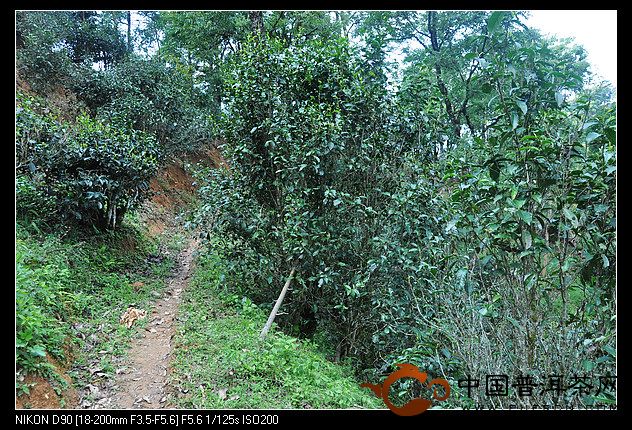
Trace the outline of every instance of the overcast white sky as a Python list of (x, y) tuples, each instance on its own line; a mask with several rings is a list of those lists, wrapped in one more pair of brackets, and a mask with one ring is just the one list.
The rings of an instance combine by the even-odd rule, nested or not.
[(563, 37), (572, 37), (587, 50), (588, 60), (591, 64), (593, 72), (608, 80), (616, 87), (617, 81), (617, 11), (589, 10), (579, 10), (575, 11), (561, 10), (540, 11), (531, 11), (531, 15), (527, 22), (529, 26), (540, 29), (542, 33), (556, 35)]

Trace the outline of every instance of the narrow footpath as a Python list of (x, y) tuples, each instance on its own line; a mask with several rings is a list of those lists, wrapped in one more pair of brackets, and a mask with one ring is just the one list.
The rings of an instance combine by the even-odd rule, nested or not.
[(148, 313), (148, 323), (141, 337), (133, 340), (127, 359), (127, 370), (118, 375), (117, 388), (113, 394), (111, 408), (129, 409), (146, 408), (154, 409), (168, 407), (168, 371), (172, 348), (172, 338), (175, 333), (175, 325), (182, 292), (188, 286), (192, 269), (194, 252), (198, 245), (198, 240), (190, 240), (187, 245), (177, 257), (178, 267), (160, 297), (154, 302), (153, 307)]

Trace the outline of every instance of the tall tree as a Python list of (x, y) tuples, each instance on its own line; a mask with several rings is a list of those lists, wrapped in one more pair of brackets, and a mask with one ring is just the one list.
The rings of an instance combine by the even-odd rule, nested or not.
[(132, 33), (132, 24), (131, 11), (127, 11), (127, 49), (128, 53), (132, 53), (132, 37), (131, 39)]
[(261, 35), (265, 35), (265, 31), (263, 19), (263, 11), (250, 11), (249, 16), (251, 23), (251, 29), (253, 33)]

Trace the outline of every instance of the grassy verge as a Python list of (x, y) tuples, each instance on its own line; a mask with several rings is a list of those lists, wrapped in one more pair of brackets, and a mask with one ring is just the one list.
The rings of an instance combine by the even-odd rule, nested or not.
[(272, 331), (263, 343), (257, 337), (268, 316), (248, 299), (229, 294), (221, 290), (221, 258), (211, 251), (198, 258), (196, 269), (190, 285), (185, 291), (179, 313), (179, 323), (175, 344), (171, 379), (178, 394), (175, 401), (178, 407), (197, 408), (382, 408), (383, 404), (353, 378), (351, 369), (327, 361), (315, 343), (295, 339), (277, 331)]
[[(82, 236), (76, 234), (44, 234), (33, 227), (25, 228), (18, 223), (16, 227), (16, 359), (17, 371), (16, 386), (18, 395), (28, 394), (32, 386), (24, 382), (26, 374), (37, 374), (49, 381), (58, 394), (68, 387), (57, 368), (51, 364), (50, 358), (72, 369), (68, 372), (77, 387), (93, 383), (95, 379), (114, 379), (116, 358), (124, 354), (135, 331), (126, 329), (118, 321), (128, 306), (145, 307), (165, 286), (164, 280), (173, 268), (174, 260), (158, 247), (158, 241), (147, 238), (137, 220), (131, 217), (119, 232)], [(171, 246), (175, 252), (176, 243)]]

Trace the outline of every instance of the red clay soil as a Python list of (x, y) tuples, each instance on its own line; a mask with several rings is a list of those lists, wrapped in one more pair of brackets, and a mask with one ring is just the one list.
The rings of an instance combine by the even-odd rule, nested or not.
[[(132, 375), (147, 372), (160, 382), (149, 384), (145, 390), (137, 388), (133, 377), (124, 376), (121, 383), (129, 395), (121, 397), (113, 406), (126, 408), (143, 407), (164, 407), (166, 403), (161, 402), (158, 393), (162, 396), (166, 393), (164, 381), (165, 375), (148, 365), (143, 365), (142, 356), (151, 357), (150, 362), (154, 362), (156, 357), (160, 359), (155, 364), (166, 365), (170, 351), (170, 336), (180, 293), (188, 281), (193, 250), (196, 243), (192, 241), (190, 245), (179, 257), (180, 268), (166, 292), (171, 295), (173, 302), (169, 305), (164, 301), (169, 299), (160, 299), (152, 317), (162, 317), (157, 320), (165, 322), (157, 333), (149, 332), (144, 339), (132, 348), (131, 357), (135, 358)], [(162, 233), (168, 226), (172, 226), (175, 215), (191, 201), (195, 191), (194, 178), (185, 168), (185, 162), (211, 167), (229, 167), (214, 145), (207, 148), (185, 155), (182, 160), (174, 160), (164, 167), (150, 182), (152, 195), (141, 210), (141, 216), (146, 222), (150, 235), (156, 236)], [(32, 385), (29, 394), (16, 397), (16, 408), (36, 408), (40, 409), (77, 408), (79, 403), (79, 397), (73, 387), (58, 395), (49, 381), (37, 375), (27, 375), (23, 382)], [(72, 387), (72, 380), (65, 372), (66, 368), (47, 356), (48, 361), (52, 364), (64, 380)], [(153, 354), (147, 356), (147, 348), (151, 349), (162, 348), (160, 358)], [(28, 84), (18, 79), (18, 86), (28, 90)], [(147, 397), (154, 401), (150, 404), (136, 401)], [(132, 253), (137, 243), (124, 244)], [(140, 396), (131, 395), (135, 392), (144, 394)]]
[(16, 75), (16, 88), (19, 89), (24, 92), (29, 94), (33, 94), (33, 92), (29, 84), (18, 75)]
[(51, 92), (46, 95), (47, 100), (58, 110), (62, 119), (69, 121), (73, 121), (80, 114), (82, 109), (84, 106), (77, 98), (75, 94), (61, 85), (56, 85)]
[(186, 154), (183, 158), (185, 160), (176, 159), (167, 164), (150, 182), (150, 188), (153, 195), (151, 199), (154, 203), (166, 208), (172, 208), (175, 206), (179, 206), (192, 196), (195, 190), (194, 179), (189, 172), (185, 170), (185, 162), (192, 164), (200, 164), (207, 167), (216, 168), (222, 166), (226, 167), (228, 165), (214, 145), (210, 147), (198, 150), (194, 152)]
[(42, 96), (46, 99), (53, 111), (66, 121), (72, 121), (81, 113), (82, 109), (85, 109), (85, 105), (77, 99), (75, 93), (60, 84), (56, 84), (45, 94), (40, 94), (36, 92), (31, 88), (30, 84), (17, 74), (16, 79), (16, 89), (32, 96)]
[(40, 376), (34, 375), (27, 375), (22, 382), (30, 386), (29, 394), (20, 396), (16, 398), (16, 409), (54, 409), (65, 408), (69, 409), (76, 408), (78, 403), (78, 395), (76, 391), (72, 386), (72, 379), (65, 373), (67, 369), (51, 357), (47, 356), (46, 359), (54, 368), (57, 373), (68, 383), (69, 388), (61, 392), (61, 396), (57, 394), (51, 383), (47, 380)]
[(150, 235), (155, 236), (161, 234), (176, 214), (179, 208), (185, 207), (192, 199), (195, 191), (195, 180), (185, 168), (186, 164), (200, 164), (206, 167), (216, 168), (222, 166), (228, 169), (228, 165), (214, 144), (187, 154), (180, 159), (171, 160), (150, 182), (150, 189), (152, 194), (143, 211), (143, 215), (146, 220)]
[(186, 155), (185, 159), (191, 163), (201, 163), (208, 167), (217, 168), (222, 167), (227, 169), (229, 168), (228, 164), (217, 147), (223, 143), (223, 141), (217, 141), (208, 147), (199, 149)]
[(151, 200), (161, 206), (168, 208), (172, 208), (182, 202), (183, 195), (190, 195), (194, 192), (193, 182), (193, 178), (189, 175), (177, 160), (168, 165), (155, 177), (150, 182), (150, 187), (152, 194)]

